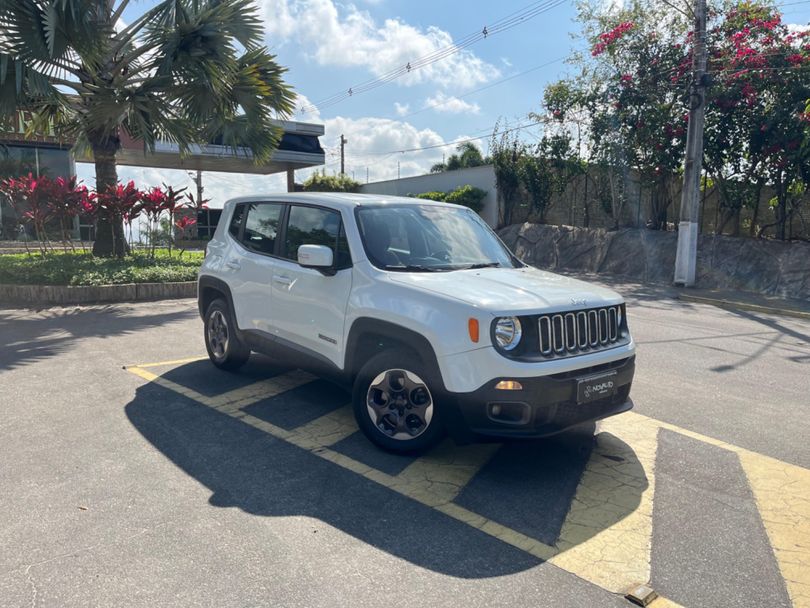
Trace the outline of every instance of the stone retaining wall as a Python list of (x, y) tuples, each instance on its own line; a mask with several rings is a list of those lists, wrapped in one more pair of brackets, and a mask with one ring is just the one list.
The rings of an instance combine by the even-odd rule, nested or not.
[[(545, 269), (607, 273), (645, 282), (672, 283), (678, 233), (635, 229), (625, 229), (617, 231), (524, 223), (503, 228), (499, 233), (504, 242), (525, 262)], [(810, 243), (773, 241), (709, 235), (699, 237), (697, 267), (697, 287), (734, 289), (810, 301)]]
[(0, 285), (0, 304), (31, 306), (70, 305), (183, 298), (196, 297), (197, 281), (188, 282), (127, 284), (98, 286), (52, 286), (30, 285)]

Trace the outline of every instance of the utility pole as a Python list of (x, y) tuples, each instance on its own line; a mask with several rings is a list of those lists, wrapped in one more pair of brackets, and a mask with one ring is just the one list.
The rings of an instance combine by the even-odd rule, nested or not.
[(340, 140), (340, 174), (343, 175), (345, 174), (345, 144), (349, 141), (341, 133)]
[(201, 169), (197, 169), (196, 174), (196, 178), (193, 178), (196, 184), (197, 194), (196, 202), (199, 207), (203, 198), (203, 191), (204, 191), (202, 179), (202, 173)]
[(366, 171), (366, 183), (369, 183), (369, 169), (367, 166)]
[[(204, 187), (203, 186), (202, 173), (201, 169), (196, 169), (196, 176), (192, 178), (196, 185), (197, 194), (195, 202), (197, 207), (195, 216), (194, 216), (198, 223), (192, 228), (192, 234), (194, 238), (199, 238), (199, 224), (200, 220), (199, 215), (202, 210), (201, 206), (202, 204)], [(206, 209), (206, 230), (210, 231), (211, 222), (210, 219), (210, 211)]]
[(695, 43), (693, 61), (692, 90), (690, 98), (690, 107), (685, 156), (685, 165), (674, 279), (675, 285), (693, 286), (695, 282), (698, 232), (699, 223), (700, 180), (702, 166), (705, 111), (705, 91), (707, 83), (706, 69), (707, 65), (706, 30), (707, 8), (706, 0), (696, 0), (695, 13)]
[(397, 167), (398, 179), (402, 178), (401, 177), (400, 166), (400, 162), (398, 159), (397, 163)]

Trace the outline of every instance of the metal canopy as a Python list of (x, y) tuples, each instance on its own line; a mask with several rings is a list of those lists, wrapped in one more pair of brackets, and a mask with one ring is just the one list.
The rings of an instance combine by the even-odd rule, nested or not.
[[(276, 121), (285, 130), (279, 147), (274, 153), (270, 161), (262, 164), (256, 164), (250, 152), (246, 150), (238, 154), (228, 147), (214, 143), (203, 146), (193, 146), (189, 153), (181, 157), (177, 143), (157, 142), (154, 152), (148, 152), (142, 142), (122, 136), (122, 147), (116, 156), (119, 165), (169, 169), (215, 171), (266, 175), (321, 165), (325, 163), (325, 154), (317, 137), (324, 135), (324, 125), (287, 121)], [(76, 162), (92, 162), (92, 156), (83, 158), (76, 157)]]

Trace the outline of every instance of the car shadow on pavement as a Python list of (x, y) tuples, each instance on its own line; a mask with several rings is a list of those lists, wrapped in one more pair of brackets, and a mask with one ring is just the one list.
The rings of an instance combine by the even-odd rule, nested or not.
[[(184, 472), (210, 490), (209, 504), (220, 508), (238, 508), (253, 515), (265, 517), (304, 516), (314, 518), (394, 556), (439, 573), (462, 578), (485, 578), (520, 572), (542, 563), (542, 559), (317, 455), (317, 451), (304, 449), (152, 381), (140, 387), (124, 411), (135, 428), (156, 448)], [(593, 426), (546, 440), (503, 444), (454, 498), (455, 504), (528, 537), (553, 545), (562, 529), (593, 447)], [(628, 516), (637, 508), (647, 484), (642, 467), (630, 447), (608, 433), (608, 446), (613, 446), (640, 481), (638, 487), (624, 486), (620, 507), (612, 503), (592, 519), (597, 523), (589, 535), (578, 534), (580, 543)], [(199, 384), (200, 394), (208, 393), (221, 375), (228, 383), (223, 390), (233, 390), (234, 378), (243, 377), (214, 370), (207, 361), (178, 366), (162, 376), (186, 386)], [(410, 464), (376, 449), (360, 433), (347, 439), (353, 457), (380, 471), (397, 474)], [(314, 380), (296, 393), (299, 403), (290, 397), (274, 406), (288, 412), (320, 406), (313, 400), (326, 391), (339, 403), (340, 388), (316, 389), (321, 380)], [(252, 359), (243, 381), (246, 386), (261, 376), (259, 366)], [(267, 379), (280, 371), (265, 367)]]
[(162, 326), (173, 322), (192, 318), (197, 314), (196, 309), (190, 307), (186, 310), (161, 311), (150, 314), (131, 314), (124, 305), (66, 308), (53, 308), (40, 311), (30, 311), (18, 309), (0, 309), (0, 371), (13, 369), (61, 354), (72, 347), (77, 340), (96, 337), (110, 337), (137, 332), (146, 328)]

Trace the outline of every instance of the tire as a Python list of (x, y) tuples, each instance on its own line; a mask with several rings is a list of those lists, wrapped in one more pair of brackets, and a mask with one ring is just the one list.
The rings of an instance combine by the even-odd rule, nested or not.
[(236, 325), (231, 312), (226, 302), (222, 299), (215, 299), (209, 306), (206, 312), (204, 326), (204, 338), (206, 347), (210, 360), (216, 367), (228, 371), (236, 371), (248, 361), (250, 354), (250, 349), (242, 343), (235, 331)]
[(412, 353), (399, 351), (386, 351), (376, 355), (362, 367), (354, 382), (352, 400), (354, 414), (359, 427), (369, 440), (385, 450), (397, 453), (409, 453), (424, 452), (444, 438), (445, 430), (436, 411), (435, 399), (438, 386), (422, 361)]

